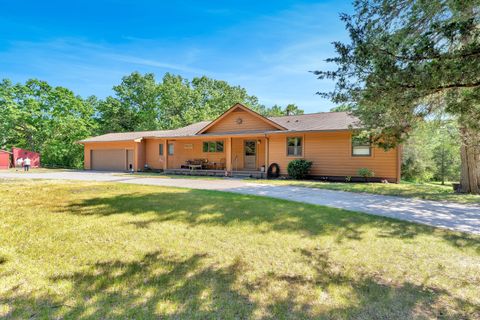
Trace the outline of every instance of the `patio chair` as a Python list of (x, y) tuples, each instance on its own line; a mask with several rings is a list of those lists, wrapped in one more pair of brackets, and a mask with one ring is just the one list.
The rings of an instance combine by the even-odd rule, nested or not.
[(216, 163), (216, 169), (219, 170), (224, 170), (225, 168), (226, 159), (224, 158), (223, 158), (219, 160), (220, 161)]
[(192, 162), (191, 160), (187, 160), (184, 162), (186, 163), (181, 165), (181, 169), (190, 169), (191, 162)]

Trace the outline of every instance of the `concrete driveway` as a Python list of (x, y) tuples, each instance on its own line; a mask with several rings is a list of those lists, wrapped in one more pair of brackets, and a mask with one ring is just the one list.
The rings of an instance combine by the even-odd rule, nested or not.
[(480, 205), (470, 205), (447, 202), (440, 202), (361, 193), (356, 193), (290, 186), (269, 185), (234, 179), (205, 180), (199, 179), (173, 179), (151, 178), (133, 175), (122, 175), (104, 172), (82, 171), (59, 171), (55, 172), (32, 173), (0, 172), (0, 178), (39, 179), (52, 179), (125, 183), (132, 184), (151, 185), (212, 190), (271, 197), (319, 205), (323, 205), (332, 207), (388, 217), (469, 233), (480, 234)]

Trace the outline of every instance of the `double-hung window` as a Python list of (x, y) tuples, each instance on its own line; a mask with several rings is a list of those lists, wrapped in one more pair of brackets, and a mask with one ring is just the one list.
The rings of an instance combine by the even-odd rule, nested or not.
[(357, 135), (352, 135), (352, 156), (365, 157), (371, 156), (371, 150), (372, 152), (370, 137), (361, 136)]
[(223, 152), (224, 150), (224, 145), (223, 141), (206, 141), (204, 142), (203, 143), (203, 152), (213, 153), (214, 152)]
[(287, 156), (302, 156), (302, 145), (303, 141), (302, 137), (288, 137), (287, 140)]

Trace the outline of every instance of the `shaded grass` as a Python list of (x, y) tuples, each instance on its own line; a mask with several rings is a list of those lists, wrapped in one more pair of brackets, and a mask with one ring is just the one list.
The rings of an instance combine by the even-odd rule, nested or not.
[(117, 184), (10, 180), (1, 182), (0, 211), (0, 318), (153, 318), (200, 319), (210, 318), (233, 319), (282, 319), (301, 318), (350, 319), (471, 318), (480, 317), (480, 237), (336, 209), (258, 197), (207, 191)]
[(293, 180), (254, 180), (258, 183), (281, 185), (290, 185), (313, 188), (354, 192), (360, 192), (384, 195), (397, 196), (427, 200), (442, 201), (448, 201), (462, 203), (469, 203), (480, 204), (480, 195), (463, 194), (455, 193), (450, 182), (442, 186), (439, 182), (424, 183), (402, 182), (398, 184), (370, 183), (342, 183), (314, 181), (303, 180), (299, 181)]

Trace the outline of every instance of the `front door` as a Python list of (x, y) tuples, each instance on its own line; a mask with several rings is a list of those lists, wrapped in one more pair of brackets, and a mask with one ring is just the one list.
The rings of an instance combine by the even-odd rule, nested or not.
[(256, 158), (257, 144), (255, 140), (246, 140), (244, 143), (244, 169), (249, 169), (253, 170), (257, 169), (256, 162)]

